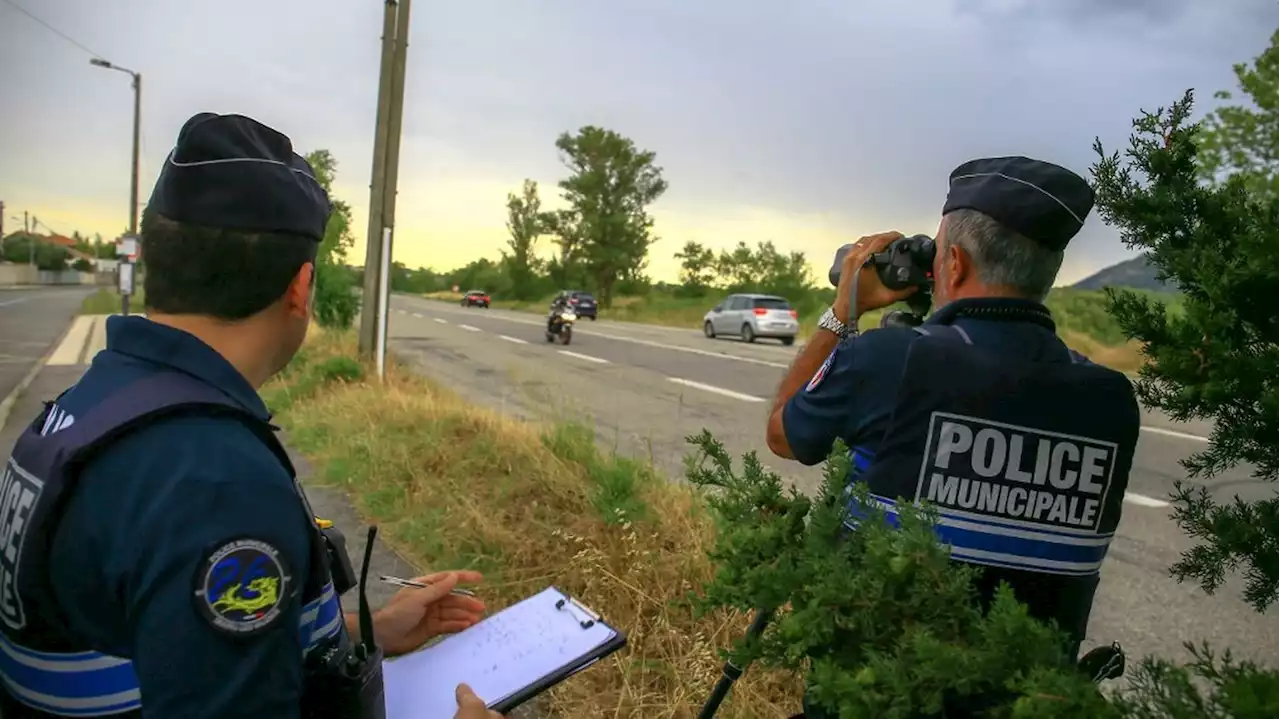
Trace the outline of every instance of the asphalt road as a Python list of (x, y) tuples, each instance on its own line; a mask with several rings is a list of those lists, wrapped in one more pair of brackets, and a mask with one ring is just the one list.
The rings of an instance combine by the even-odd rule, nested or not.
[(66, 330), (70, 321), (78, 312), (83, 299), (98, 288), (78, 287), (49, 287), (0, 289), (0, 401), (7, 397)]
[[(570, 347), (546, 344), (538, 315), (498, 310), (466, 309), (454, 305), (398, 295), (391, 300), (390, 347), (401, 357), (468, 398), (515, 416), (575, 419), (594, 426), (601, 442), (626, 454), (647, 457), (674, 477), (682, 476), (682, 459), (690, 450), (683, 438), (707, 427), (736, 455), (754, 450), (768, 467), (808, 491), (820, 480), (820, 470), (774, 457), (763, 442), (765, 417), (774, 391), (796, 350), (765, 341), (751, 346), (735, 340), (708, 340), (696, 331), (606, 321), (578, 323)], [(1241, 586), (1234, 580), (1212, 597), (1168, 577), (1167, 569), (1191, 543), (1168, 517), (1168, 495), (1175, 480), (1186, 476), (1177, 461), (1204, 447), (1209, 428), (1202, 424), (1178, 424), (1156, 413), (1147, 413), (1129, 484), (1123, 519), (1102, 571), (1102, 583), (1091, 621), (1088, 645), (1119, 641), (1132, 657), (1153, 653), (1172, 658), (1187, 658), (1181, 642), (1207, 640), (1217, 647), (1230, 647), (1236, 656), (1277, 666), (1277, 611), (1256, 615), (1239, 600)], [(1247, 471), (1235, 469), (1205, 484), (1216, 498), (1273, 496), (1274, 488), (1250, 478)]]

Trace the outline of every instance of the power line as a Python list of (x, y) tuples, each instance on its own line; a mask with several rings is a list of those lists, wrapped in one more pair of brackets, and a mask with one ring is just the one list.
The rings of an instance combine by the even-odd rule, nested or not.
[(12, 0), (2, 0), (6, 3), (60, 37), (95, 58), (100, 58), (101, 56), (47, 22), (33, 14)]

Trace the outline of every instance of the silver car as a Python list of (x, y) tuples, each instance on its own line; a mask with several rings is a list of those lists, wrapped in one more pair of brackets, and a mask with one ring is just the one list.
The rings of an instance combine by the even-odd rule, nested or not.
[(709, 338), (725, 335), (737, 336), (746, 342), (754, 342), (759, 337), (777, 338), (786, 346), (792, 345), (799, 330), (796, 312), (784, 297), (758, 294), (733, 294), (704, 315), (704, 334)]

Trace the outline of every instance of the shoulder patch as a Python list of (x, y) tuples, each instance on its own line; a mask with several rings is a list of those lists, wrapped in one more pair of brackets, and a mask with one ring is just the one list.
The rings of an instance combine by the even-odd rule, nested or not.
[(839, 347), (838, 345), (831, 352), (806, 386), (804, 391), (810, 392), (817, 388), (825, 378), (829, 371)]
[(292, 590), (293, 579), (286, 561), (279, 549), (264, 541), (252, 538), (241, 538), (218, 545), (205, 556), (196, 575), (193, 597), (197, 610), (214, 628), (229, 635), (243, 637), (258, 634), (276, 625), (282, 617), (284, 605)]

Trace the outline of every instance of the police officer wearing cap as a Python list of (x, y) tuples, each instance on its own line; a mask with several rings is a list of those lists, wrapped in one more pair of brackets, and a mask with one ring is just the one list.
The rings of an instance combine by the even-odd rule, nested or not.
[[(985, 604), (1004, 580), (1037, 619), (1054, 622), (1071, 637), (1066, 651), (1074, 658), (1085, 635), (1099, 571), (1119, 521), (1141, 420), (1131, 382), (1122, 374), (1090, 362), (1063, 344), (1044, 302), (1062, 264), (1064, 247), (1081, 228), (1094, 202), (1088, 182), (1063, 167), (1019, 156), (968, 161), (952, 172), (933, 260), (934, 313), (918, 327), (891, 326), (858, 333), (858, 317), (907, 298), (917, 289), (889, 290), (867, 262), (903, 235), (892, 232), (861, 238), (844, 260), (835, 303), (819, 320), (819, 330), (799, 355), (778, 390), (767, 428), (767, 444), (775, 454), (811, 465), (824, 461), (838, 437), (851, 448), (851, 482), (865, 482), (873, 498), (894, 521), (894, 500), (928, 500), (939, 510), (939, 539), (951, 547), (952, 559), (981, 568), (977, 591)], [(805, 717), (822, 715), (807, 705)]]
[[(288, 363), (303, 341), (311, 316), (316, 255), (331, 207), (325, 192), (287, 137), (247, 117), (201, 113), (185, 123), (157, 181), (142, 227), (147, 317), (109, 317), (106, 346), (81, 379), (28, 426), (4, 469), (2, 488), (7, 552), (0, 556), (0, 713), (5, 717), (93, 716), (204, 717), (382, 717), (380, 652), (364, 653), (374, 643), (389, 656), (411, 651), (433, 636), (466, 628), (479, 620), (484, 607), (478, 600), (449, 593), (457, 583), (481, 580), (474, 572), (445, 572), (424, 578), (431, 588), (403, 590), (373, 617), (373, 643), (359, 636), (358, 623), (343, 613), (339, 598), (352, 582), (336, 565), (345, 561), (311, 512), (257, 389)], [(458, 689), (459, 717), (495, 717), (465, 688)]]

